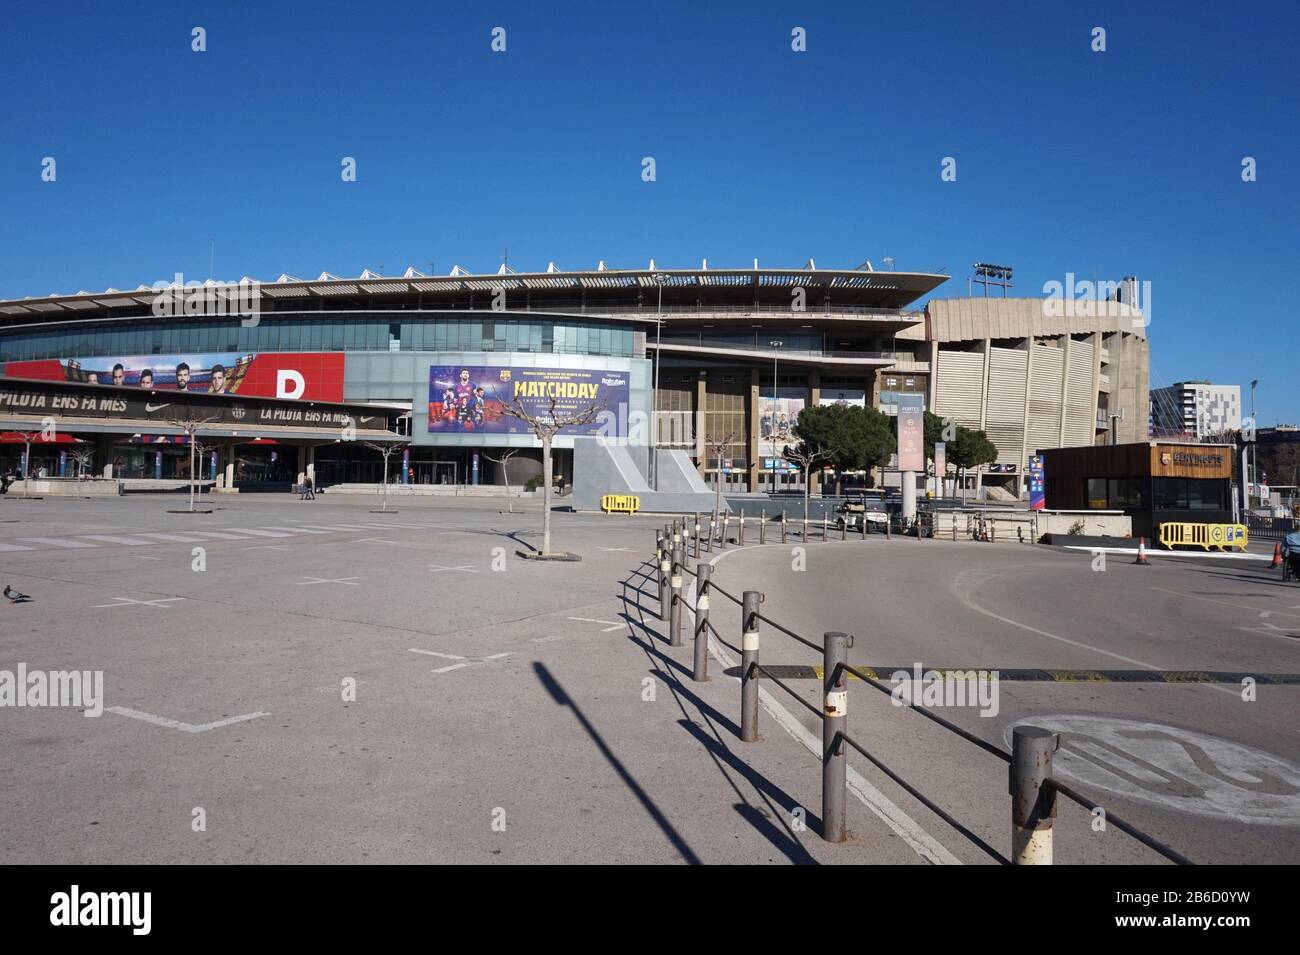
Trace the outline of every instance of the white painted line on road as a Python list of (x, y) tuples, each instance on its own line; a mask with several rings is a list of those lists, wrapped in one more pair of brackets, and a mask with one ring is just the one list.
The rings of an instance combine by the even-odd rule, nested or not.
[(256, 529), (230, 528), (233, 531), (260, 537), (282, 538), (291, 536), (293, 535), (281, 532)]
[(270, 714), (263, 712), (250, 713), (196, 725), (124, 707), (117, 706), (106, 708), (109, 712), (161, 726), (191, 733), (200, 733), (236, 723), (255, 719)]
[(339, 583), (351, 586), (358, 586), (355, 582), (359, 580), (359, 577), (338, 578), (334, 579), (319, 578), (308, 576), (298, 583), (298, 585), (310, 585), (326, 583)]
[[(932, 864), (961, 865), (961, 861), (852, 767), (848, 765), (846, 775), (848, 788), (856, 797), (924, 859)], [(766, 690), (760, 687), (760, 704), (782, 727), (820, 761), (823, 757), (821, 740), (809, 731), (778, 701)], [(725, 668), (735, 668), (739, 666), (711, 634), (708, 640), (709, 651)], [(693, 580), (688, 589), (688, 598), (684, 604), (686, 611), (693, 617), (695, 584)], [(741, 549), (720, 553), (709, 562), (715, 565), (722, 559), (745, 550)], [(729, 677), (736, 682), (740, 682), (739, 677)]]
[(432, 673), (439, 674), (449, 672), (474, 665), (481, 665), (510, 656), (511, 652), (505, 652), (479, 657), (454, 655), (416, 648), (410, 648), (410, 652), (414, 652), (450, 660), (459, 661), (451, 665), (433, 669)]
[(464, 565), (448, 566), (433, 564), (429, 564), (429, 570), (434, 573), (446, 571), (456, 571), (468, 573), (477, 573), (477, 568), (472, 565)]
[[(1182, 551), (1165, 551), (1147, 547), (1146, 553), (1148, 557), (1161, 557), (1234, 560), (1271, 561), (1271, 556), (1242, 553), (1238, 554)], [(1087, 547), (1074, 545), (1067, 545), (1061, 549), (1085, 552), (1095, 554), (1100, 552), (1130, 555), (1136, 555), (1136, 548)]]
[(194, 532), (196, 536), (200, 536), (205, 539), (232, 540), (245, 541), (251, 538), (246, 535), (214, 531), (202, 531), (198, 532)]
[(588, 622), (602, 624), (613, 624), (600, 631), (605, 633), (620, 629), (626, 625), (622, 622), (615, 622), (611, 621), (580, 617), (571, 617), (567, 619), (582, 622)]
[(635, 553), (634, 549), (625, 547), (601, 547), (600, 550), (606, 552), (630, 552)]
[(305, 527), (292, 528), (286, 527), (271, 526), (265, 529), (272, 531), (283, 531), (292, 534), (310, 534), (315, 535), (328, 533), (322, 530), (309, 529)]
[(163, 557), (154, 555), (136, 554), (132, 554), (128, 556), (138, 559), (156, 561), (160, 561), (164, 559)]
[(86, 534), (81, 536), (87, 539), (128, 546), (155, 546), (154, 542), (135, 538), (107, 535)]
[(189, 543), (202, 542), (205, 538), (191, 535), (151, 532), (138, 532), (140, 536), (157, 539), (170, 542), (182, 542)]
[(315, 525), (302, 525), (301, 528), (308, 528), (314, 530), (329, 532), (336, 532), (350, 529), (339, 526)]
[[(1186, 593), (1153, 586), (1151, 589), (1162, 592), (1183, 597), (1193, 598), (1209, 602), (1255, 611), (1261, 611), (1261, 608), (1205, 597), (1198, 594)], [(1278, 613), (1283, 615), (1300, 617), (1300, 615), (1281, 610), (1262, 611), (1260, 615), (1266, 615), (1270, 613)]]
[(554, 642), (563, 641), (569, 639), (564, 635), (553, 635), (549, 636), (536, 638), (530, 638), (529, 642), (540, 643)]
[(173, 609), (165, 605), (170, 603), (187, 599), (183, 597), (161, 598), (153, 600), (142, 600), (120, 597), (115, 597), (111, 599), (119, 602), (117, 603), (101, 605), (92, 605), (92, 609), (99, 609), (132, 606), (149, 606), (161, 609)]
[(293, 551), (292, 547), (284, 545), (252, 545), (252, 546), (240, 549), (245, 551), (255, 549), (268, 549), (282, 551)]
[(0, 543), (0, 552), (29, 551), (34, 549), (32, 548), (14, 544)]
[(18, 538), (27, 542), (44, 544), (50, 546), (65, 548), (92, 548), (98, 545), (76, 541), (56, 538), (38, 537), (33, 537), (29, 538)]

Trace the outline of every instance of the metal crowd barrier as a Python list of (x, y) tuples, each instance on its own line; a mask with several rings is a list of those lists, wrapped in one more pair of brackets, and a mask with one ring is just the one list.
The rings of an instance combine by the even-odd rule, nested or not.
[[(846, 748), (852, 748), (966, 839), (1001, 864), (1044, 865), (1053, 864), (1053, 832), (1058, 794), (1093, 813), (1100, 809), (1106, 821), (1161, 856), (1181, 866), (1194, 864), (1191, 860), (1103, 807), (1052, 775), (1053, 755), (1059, 747), (1059, 736), (1043, 727), (1014, 726), (1010, 754), (909, 699), (902, 704), (1007, 764), (1012, 826), (1011, 855), (1006, 857), (873, 755), (864, 745), (847, 732), (849, 674), (892, 698), (892, 688), (847, 661), (855, 637), (838, 631), (825, 632), (820, 645), (760, 612), (764, 594), (745, 590), (739, 598), (712, 581), (712, 564), (700, 559), (701, 547), (745, 545), (743, 515), (734, 538), (727, 535), (728, 516), (706, 516), (703, 525), (698, 514), (672, 521), (656, 534), (655, 565), (658, 569), (659, 620), (669, 622), (669, 644), (683, 647), (684, 575), (695, 577), (693, 682), (708, 680), (708, 635), (741, 656), (740, 739), (745, 742), (758, 742), (759, 680), (765, 677), (822, 720), (822, 839), (835, 844), (846, 840), (847, 771)], [(822, 708), (818, 710), (778, 676), (760, 663), (760, 622), (822, 655)], [(710, 621), (710, 604), (715, 593), (741, 608), (740, 647), (728, 642)], [(692, 572), (688, 556), (692, 548), (699, 563)], [(782, 514), (782, 542), (787, 534)]]

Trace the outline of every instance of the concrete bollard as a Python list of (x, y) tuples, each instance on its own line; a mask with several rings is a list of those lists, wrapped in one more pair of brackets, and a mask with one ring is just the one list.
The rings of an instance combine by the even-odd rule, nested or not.
[(845, 827), (847, 787), (846, 782), (846, 747), (841, 738), (847, 724), (847, 673), (844, 668), (854, 638), (842, 632), (824, 632), (823, 681), (824, 685), (822, 734), (823, 754), (823, 778), (822, 801), (823, 839), (829, 842), (843, 842), (846, 837)]
[(672, 560), (670, 586), (670, 645), (675, 647), (682, 646), (681, 628), (682, 624), (682, 570), (684, 559), (683, 551), (679, 548), (673, 551)]
[(759, 674), (756, 668), (759, 661), (760, 639), (758, 613), (763, 594), (753, 591), (745, 591), (742, 595), (742, 641), (741, 740), (747, 742), (758, 741)]
[(1030, 726), (1016, 726), (1013, 730), (1011, 763), (1009, 769), (1009, 791), (1012, 798), (1012, 863), (1018, 865), (1052, 865), (1052, 829), (1056, 813), (1055, 790), (1046, 782), (1051, 776), (1053, 754), (1059, 743), (1057, 735), (1046, 729)]
[(710, 602), (710, 586), (712, 567), (709, 563), (700, 563), (697, 570), (697, 591), (695, 611), (694, 646), (694, 665), (692, 679), (696, 682), (704, 682), (708, 680), (707, 670), (708, 650), (708, 626)]

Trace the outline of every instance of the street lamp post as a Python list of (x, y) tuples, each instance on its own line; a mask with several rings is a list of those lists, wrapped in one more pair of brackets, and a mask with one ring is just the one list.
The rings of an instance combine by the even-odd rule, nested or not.
[(661, 351), (660, 346), (662, 322), (662, 299), (663, 281), (665, 277), (663, 273), (655, 273), (654, 279), (658, 287), (658, 299), (656, 323), (656, 342), (652, 407), (650, 460), (651, 486), (653, 490), (657, 491), (657, 456), (658, 446), (657, 435), (658, 427), (657, 408), (659, 385), (659, 369), (661, 361)]
[(1251, 441), (1249, 464), (1250, 462), (1249, 484), (1257, 484), (1257, 449), (1254, 440), (1257, 430), (1255, 403), (1255, 389), (1260, 381), (1254, 378), (1251, 382)]

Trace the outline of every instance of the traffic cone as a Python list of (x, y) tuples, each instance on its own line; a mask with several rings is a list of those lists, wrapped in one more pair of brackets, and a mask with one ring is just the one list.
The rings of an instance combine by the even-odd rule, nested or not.
[(1138, 565), (1149, 566), (1149, 561), (1146, 555), (1145, 540), (1145, 536), (1139, 536), (1139, 545), (1136, 558), (1134, 564)]
[(1276, 568), (1282, 566), (1282, 560), (1280, 542), (1275, 544), (1275, 549), (1271, 564), (1270, 565), (1271, 568)]

